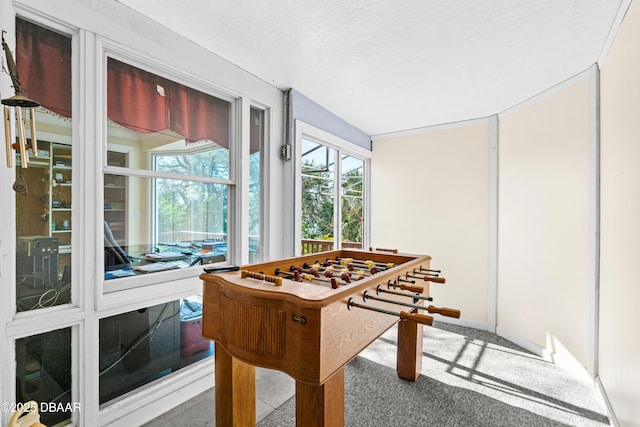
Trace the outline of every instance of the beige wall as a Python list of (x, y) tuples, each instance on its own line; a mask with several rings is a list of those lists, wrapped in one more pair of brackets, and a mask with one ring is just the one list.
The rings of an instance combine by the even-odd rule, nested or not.
[(489, 195), (489, 127), (487, 122), (447, 129), (442, 128), (409, 135), (374, 139), (372, 161), (372, 245), (376, 247), (395, 248), (405, 252), (431, 255), (434, 268), (442, 269), (447, 281), (444, 285), (436, 284), (431, 286), (434, 305), (460, 308), (464, 320), (485, 325), (487, 321), (487, 310)]
[[(640, 294), (640, 94), (640, 3), (632, 2), (614, 42), (600, 66), (600, 204), (599, 313), (590, 313), (594, 266), (590, 246), (595, 240), (595, 230), (589, 219), (593, 217), (594, 169), (590, 166), (596, 107), (591, 98), (597, 74), (586, 72), (560, 89), (554, 88), (527, 105), (498, 116), (498, 199), (497, 332), (589, 368), (593, 362), (606, 399), (621, 427), (640, 427), (640, 341), (637, 323)], [(372, 180), (372, 244), (382, 247), (396, 247), (404, 251), (431, 254), (434, 265), (444, 268), (449, 283), (432, 287), (435, 303), (462, 308), (463, 320), (488, 324), (492, 303), (486, 304), (493, 290), (488, 280), (491, 237), (489, 161), (489, 126), (459, 124), (455, 127), (443, 128), (408, 135), (373, 139)], [(597, 325), (597, 359), (593, 361), (593, 326)]]
[(640, 334), (638, 324), (640, 291), (640, 3), (633, 1), (613, 44), (601, 67), (601, 240), (599, 342), (599, 377), (621, 426), (628, 427), (640, 427)]
[(588, 338), (589, 326), (589, 223), (589, 80), (583, 80), (499, 119), (499, 167), (498, 308), (498, 328), (558, 355), (576, 359), (583, 366), (588, 366), (589, 356)]

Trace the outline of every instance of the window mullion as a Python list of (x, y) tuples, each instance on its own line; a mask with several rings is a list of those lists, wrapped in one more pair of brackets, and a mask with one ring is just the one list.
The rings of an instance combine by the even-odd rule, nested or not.
[(248, 245), (249, 225), (249, 186), (250, 182), (249, 173), (250, 167), (249, 163), (250, 145), (250, 103), (246, 98), (242, 98), (238, 101), (240, 111), (237, 128), (239, 131), (238, 139), (239, 145), (237, 151), (236, 171), (235, 202), (236, 211), (234, 216), (235, 220), (234, 227), (234, 245), (235, 249), (234, 254), (238, 264), (243, 265), (249, 263), (249, 249)]
[(334, 249), (338, 249), (341, 248), (342, 242), (342, 153), (340, 149), (335, 149), (335, 155), (336, 157), (334, 161), (335, 165), (334, 188), (335, 188), (334, 195)]
[(176, 173), (153, 171), (114, 166), (105, 166), (102, 173), (145, 178), (155, 178), (175, 180), (190, 181), (215, 184), (223, 184), (232, 185), (235, 183), (233, 179), (228, 179), (214, 178), (191, 175), (187, 175)]

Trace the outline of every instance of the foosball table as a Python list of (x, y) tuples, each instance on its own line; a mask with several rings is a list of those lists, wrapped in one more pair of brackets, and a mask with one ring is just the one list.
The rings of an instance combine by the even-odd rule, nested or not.
[(296, 380), (296, 421), (298, 426), (344, 426), (344, 366), (391, 327), (398, 323), (397, 372), (401, 378), (414, 381), (420, 376), (423, 347), (423, 325), (432, 325), (432, 314), (460, 317), (459, 310), (430, 305), (429, 282), (444, 283), (445, 279), (439, 276), (440, 271), (431, 269), (429, 256), (403, 254), (388, 250), (365, 250), (343, 249), (245, 266), (224, 272), (206, 272), (200, 276), (204, 283), (203, 304), (203, 336), (215, 341), (215, 382), (216, 426), (255, 426), (255, 366), (281, 370)]

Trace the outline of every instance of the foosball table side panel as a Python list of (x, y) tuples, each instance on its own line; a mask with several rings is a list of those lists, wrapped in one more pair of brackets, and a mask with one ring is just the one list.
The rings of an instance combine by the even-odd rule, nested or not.
[(203, 336), (214, 340), (233, 356), (249, 364), (282, 371), (301, 381), (312, 383), (320, 383), (320, 310), (299, 307), (286, 301), (255, 297), (233, 291), (220, 286), (220, 278), (212, 277), (205, 280), (203, 296)]

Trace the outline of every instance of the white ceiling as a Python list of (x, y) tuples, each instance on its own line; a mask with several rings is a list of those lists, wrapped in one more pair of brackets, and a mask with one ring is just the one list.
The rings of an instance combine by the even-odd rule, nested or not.
[(166, 0), (117, 0), (283, 90), (292, 87), (368, 134), (375, 135), (488, 116), (500, 112), (587, 69), (597, 61), (603, 50), (622, 0), (282, 0), (188, 1)]

